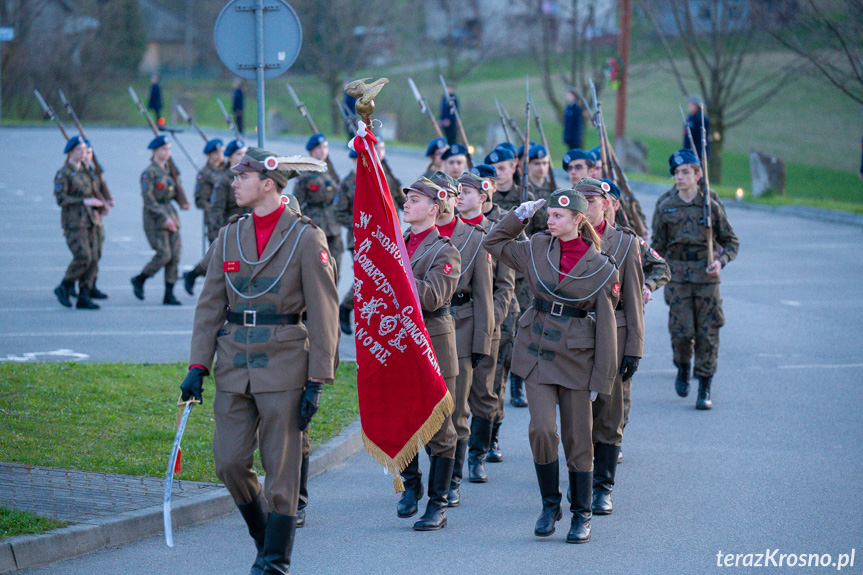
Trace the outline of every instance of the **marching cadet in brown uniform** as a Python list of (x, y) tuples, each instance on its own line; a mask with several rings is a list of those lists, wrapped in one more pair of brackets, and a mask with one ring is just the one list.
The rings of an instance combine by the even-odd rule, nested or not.
[[(207, 158), (206, 162), (197, 175), (194, 199), (197, 208), (203, 210), (208, 243), (212, 243), (218, 235), (218, 229), (210, 225), (207, 213), (216, 185), (228, 166), (223, 153), (223, 143), (221, 139), (214, 139), (206, 142), (203, 152)], [(194, 285), (197, 277), (202, 277), (206, 275), (206, 268), (202, 260), (191, 270), (183, 273), (184, 287), (189, 295), (194, 295)]]
[(679, 372), (675, 384), (678, 395), (686, 397), (689, 391), (689, 372), (694, 349), (695, 361), (694, 372), (699, 381), (699, 390), (695, 408), (703, 410), (712, 409), (711, 390), (712, 378), (716, 370), (719, 342), (719, 330), (725, 322), (719, 291), (720, 270), (737, 256), (739, 241), (721, 205), (711, 200), (711, 230), (713, 237), (715, 257), (708, 267), (707, 240), (707, 229), (704, 224), (704, 195), (700, 162), (690, 149), (676, 151), (669, 159), (670, 172), (674, 176), (676, 191), (655, 208), (659, 216), (653, 232), (653, 248), (669, 262), (672, 280), (665, 286), (664, 295), (669, 307), (669, 328), (674, 360)]
[[(104, 245), (106, 237), (104, 221), (104, 216), (108, 214), (115, 204), (114, 200), (109, 191), (104, 178), (104, 174), (97, 172), (93, 161), (93, 148), (89, 141), (85, 140), (87, 147), (87, 152), (84, 160), (84, 164), (87, 168), (94, 186), (94, 195), (103, 197), (105, 201), (103, 207), (96, 209), (99, 216), (95, 224), (96, 230), (96, 246), (95, 255), (97, 262), (101, 260)], [(98, 274), (98, 262), (94, 274), (93, 281), (90, 290), (90, 299), (107, 299), (108, 295), (97, 288)]]
[[(179, 263), (182, 251), (182, 240), (179, 232), (180, 224), (179, 216), (171, 201), (177, 201), (176, 183), (168, 171), (167, 164), (171, 154), (171, 144), (167, 142), (165, 136), (158, 136), (150, 142), (148, 147), (153, 153), (150, 166), (141, 174), (141, 185), (143, 200), (143, 212), (144, 228), (149, 244), (156, 252), (151, 261), (146, 264), (139, 275), (131, 278), (134, 294), (140, 300), (144, 300), (144, 282), (164, 267), (165, 289), (163, 305), (181, 305), (174, 295), (173, 289), (177, 279)], [(182, 209), (189, 209), (186, 204)]]
[(443, 162), (442, 156), (448, 148), (448, 144), (445, 138), (437, 138), (432, 140), (431, 140), (426, 149), (425, 157), (429, 158), (429, 164), (425, 172), (422, 177), (430, 178), (435, 172), (445, 171), (444, 160)]
[(584, 195), (588, 203), (586, 218), (600, 236), (602, 251), (614, 260), (619, 273), (620, 299), (615, 310), (617, 341), (617, 374), (609, 394), (599, 394), (593, 402), (593, 423), (594, 463), (592, 512), (598, 515), (612, 514), (613, 509), (610, 495), (615, 483), (616, 468), (622, 439), (624, 416), (624, 381), (628, 381), (636, 371), (643, 352), (644, 327), (643, 278), (638, 237), (628, 229), (618, 228), (607, 220), (608, 214), (613, 211), (611, 196), (613, 182), (584, 178), (577, 183), (575, 190)]
[(64, 150), (67, 157), (63, 166), (55, 176), (54, 193), (57, 204), (61, 207), (61, 223), (67, 244), (73, 256), (62, 281), (54, 290), (59, 302), (66, 307), (73, 306), (70, 300), (76, 280), (80, 284), (76, 308), (83, 309), (99, 309), (99, 305), (91, 300), (90, 291), (98, 270), (99, 243), (98, 238), (97, 222), (101, 217), (97, 211), (104, 203), (94, 196), (94, 183), (85, 164), (87, 145), (84, 139), (79, 136), (75, 136), (67, 141)]
[[(449, 393), (455, 398), (455, 385), (458, 372), (458, 357), (456, 345), (455, 323), (450, 310), (450, 301), (456, 290), (461, 272), (461, 259), (458, 251), (446, 237), (440, 235), (435, 225), (439, 213), (449, 210), (447, 192), (424, 177), (403, 190), (407, 197), (404, 209), (404, 221), (412, 226), (403, 236), (416, 284), (427, 330)], [(453, 473), (456, 439), (452, 416), (447, 416), (440, 429), (426, 445), (430, 460), (428, 493), (429, 501), (424, 515), (412, 527), (419, 531), (439, 530), (447, 525), (446, 509), (448, 504), (448, 493)], [(422, 477), (416, 456), (401, 474), (405, 488), (397, 507), (398, 516), (404, 518), (415, 516), (423, 490)]]
[(544, 507), (535, 527), (536, 536), (550, 536), (562, 515), (558, 473), (558, 437), (555, 414), (559, 404), (563, 445), (566, 456), (572, 495), (572, 524), (566, 539), (567, 543), (586, 543), (590, 536), (593, 451), (591, 402), (599, 394), (610, 394), (618, 370), (615, 307), (619, 299), (620, 289), (617, 270), (611, 259), (597, 251), (602, 242), (585, 217), (587, 201), (582, 194), (573, 190), (558, 190), (551, 196), (549, 206), (549, 231), (536, 234), (527, 241), (515, 241), (536, 210), (544, 204), (543, 200), (525, 202), (507, 215), (486, 237), (483, 244), (493, 256), (523, 273), (534, 297), (533, 305), (520, 317), (512, 367), (526, 382), (530, 414), (529, 437)]
[[(550, 166), (550, 162), (548, 156), (548, 150), (543, 146), (539, 144), (529, 146), (528, 153), (528, 189), (535, 199), (543, 199), (547, 201), (554, 190), (551, 185), (551, 181), (548, 177)], [(532, 226), (534, 232), (541, 231), (547, 229), (547, 215), (544, 210), (540, 210), (533, 218)]]
[[(212, 370), (216, 385), (214, 404), (215, 429), (213, 441), (216, 471), (238, 506), (258, 550), (252, 573), (277, 574), (288, 573), (296, 528), (302, 452), (302, 434), (317, 410), (324, 384), (333, 382), (337, 360), (338, 338), (335, 272), (323, 232), (309, 220), (284, 207), (280, 195), (288, 180), (297, 175), (296, 169), (325, 169), (315, 161), (288, 162), (269, 151), (251, 147), (235, 170), (234, 187), (238, 205), (251, 208), (254, 215), (231, 218), (210, 249), (206, 279), (196, 308), (190, 358), (190, 372), (182, 384), (183, 398), (201, 399), (203, 377)], [(252, 467), (254, 448), (259, 447), (267, 479), (264, 492)], [(308, 321), (300, 321), (304, 312)]]
[(462, 264), (456, 292), (451, 301), (450, 307), (455, 323), (458, 370), (455, 388), (453, 422), (457, 437), (454, 468), (448, 496), (448, 507), (457, 507), (460, 502), (460, 486), (463, 475), (463, 467), (469, 441), (482, 446), (483, 462), (473, 460), (469, 462), (469, 479), (473, 482), (484, 482), (488, 480), (482, 466), (490, 440), (493, 420), (473, 418), (468, 425), (470, 414), (469, 400), (471, 393), (474, 367), (484, 358), (489, 356), (493, 326), (492, 276), (491, 258), (480, 245), (487, 230), (467, 223), (455, 216), (455, 207), (459, 193), (459, 183), (443, 173), (439, 172), (433, 175), (432, 181), (447, 192), (448, 211), (437, 216), (436, 228), (441, 235), (449, 238), (459, 252)]

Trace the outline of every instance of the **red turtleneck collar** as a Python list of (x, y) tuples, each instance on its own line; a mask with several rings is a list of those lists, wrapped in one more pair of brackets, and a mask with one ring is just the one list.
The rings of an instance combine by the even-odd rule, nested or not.
[(253, 213), (253, 219), (255, 228), (258, 259), (262, 256), (264, 250), (285, 208), (284, 204), (280, 203), (279, 207), (272, 212), (263, 216), (259, 216)]

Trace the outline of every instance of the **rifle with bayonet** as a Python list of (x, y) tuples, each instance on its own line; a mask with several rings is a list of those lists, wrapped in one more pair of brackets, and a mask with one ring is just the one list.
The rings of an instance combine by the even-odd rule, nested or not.
[(429, 107), (425, 99), (419, 91), (412, 78), (408, 78), (409, 84), (415, 98), (421, 109), (421, 113), (427, 115), (438, 138), (445, 138), (442, 130), (434, 114)]
[(704, 123), (705, 114), (704, 105), (702, 102), (700, 106), (701, 118), (701, 135), (702, 151), (701, 158), (703, 178), (703, 215), (707, 238), (707, 259), (708, 267), (711, 266), (714, 260), (714, 252), (711, 205), (708, 171), (707, 160), (707, 148), (705, 122)]
[(528, 197), (527, 180), (528, 182), (528, 171), (529, 155), (528, 146), (530, 130), (531, 99), (529, 89), (529, 77), (526, 75), (526, 93), (525, 116), (525, 143), (523, 151), (523, 164), (521, 199), (522, 203), (526, 202)]
[(500, 104), (496, 96), (495, 95), (494, 99), (497, 109), (505, 138), (508, 143), (512, 143), (512, 141), (508, 130), (506, 121)]
[(177, 110), (183, 120), (188, 123), (191, 127), (195, 129), (200, 136), (201, 136), (205, 143), (209, 142), (208, 138), (197, 123), (192, 116), (189, 115), (181, 104), (177, 104)]
[[(190, 208), (190, 203), (182, 186), (180, 177), (180, 173), (173, 159), (169, 157), (167, 164), (168, 171), (175, 184), (176, 199), (181, 208), (186, 210)], [(155, 136), (161, 135), (160, 130), (141, 102), (133, 88), (129, 86), (128, 90), (133, 101), (153, 132)]]
[[(294, 102), (296, 107), (302, 116), (307, 120), (313, 135), (320, 132), (305, 105), (298, 97), (296, 93), (288, 82), (286, 86)], [(337, 184), (341, 181), (337, 174), (328, 153), (326, 161), (328, 171)]]
[[(92, 156), (93, 166), (96, 174), (99, 180), (99, 185), (94, 187), (98, 189), (96, 196), (103, 201), (107, 200), (109, 204), (113, 205), (114, 201), (105, 181), (103, 168), (101, 164), (98, 160), (94, 150)], [(67, 112), (73, 121), (79, 133), (83, 139), (87, 140), (83, 127), (71, 104), (66, 98), (62, 90), (58, 90), (59, 95), (64, 106)]]
[(334, 98), (334, 102), (344, 122), (349, 134), (350, 138), (356, 137), (356, 125), (353, 116), (345, 103), (340, 98)]
[(679, 104), (679, 109), (681, 114), (688, 137), (692, 151), (697, 155), (697, 151), (695, 147), (694, 139), (686, 116), (681, 106)]
[[(196, 130), (205, 142), (208, 144), (209, 140), (192, 116), (188, 114), (182, 105), (178, 104), (177, 107), (178, 112), (183, 119), (185, 121)], [(204, 209), (202, 223), (202, 258), (206, 255), (208, 245), (207, 230), (207, 220), (206, 211)], [(196, 189), (196, 205), (200, 199), (198, 196), (198, 189)]]
[(600, 139), (600, 151), (602, 163), (602, 178), (609, 178), (609, 169), (607, 143), (607, 135), (601, 108), (601, 103), (598, 99), (595, 85), (592, 79), (590, 79), (590, 85), (596, 119), (596, 124)]
[(458, 131), (467, 151), (467, 163), (468, 169), (473, 169), (473, 164), (471, 154), (471, 147), (467, 138), (454, 97), (450, 95), (447, 89), (447, 84), (443, 76), (439, 74), (439, 78), (443, 89), (444, 96), (446, 99), (450, 108), (451, 113), (455, 119)]
[[(549, 170), (547, 175), (551, 184), (553, 190), (557, 189), (553, 166), (550, 155), (550, 149), (545, 135), (540, 116), (534, 102), (531, 97), (530, 104), (534, 118), (541, 140), (542, 144), (545, 148), (548, 154), (549, 162)], [(526, 150), (526, 155), (530, 152)]]
[(509, 125), (511, 130), (516, 134), (521, 141), (521, 145), (525, 145), (525, 135), (518, 126), (517, 124), (507, 110), (504, 105), (501, 104), (501, 109), (506, 120)]
[(224, 119), (230, 130), (234, 133), (235, 139), (240, 139), (240, 134), (236, 126), (232, 117), (228, 114), (226, 109), (223, 103), (220, 98), (216, 98), (217, 103), (222, 113)]

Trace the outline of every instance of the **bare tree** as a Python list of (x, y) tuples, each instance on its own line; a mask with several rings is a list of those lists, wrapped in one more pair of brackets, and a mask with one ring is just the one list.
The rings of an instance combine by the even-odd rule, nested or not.
[[(443, 15), (446, 33), (442, 40), (444, 59), (443, 66), (436, 66), (436, 70), (439, 74), (443, 74), (450, 83), (457, 83), (470, 74), (485, 58), (485, 52), (482, 40), (482, 27), (481, 8), (479, 0), (436, 0), (435, 4)], [(466, 11), (471, 13), (472, 17), (464, 18)]]
[[(685, 0), (640, 0), (639, 5), (652, 23), (663, 47), (675, 80), (683, 95), (696, 92), (704, 98), (710, 120), (711, 155), (709, 161), (711, 180), (717, 184), (721, 183), (722, 154), (726, 131), (742, 123), (754, 112), (765, 105), (787, 84), (796, 66), (791, 64), (768, 70), (759, 65), (758, 53), (764, 46), (763, 41), (767, 35), (747, 17), (750, 3), (742, 0), (704, 0), (700, 2)], [(684, 74), (682, 66), (687, 66), (689, 74)], [(698, 89), (692, 89), (693, 82)]]

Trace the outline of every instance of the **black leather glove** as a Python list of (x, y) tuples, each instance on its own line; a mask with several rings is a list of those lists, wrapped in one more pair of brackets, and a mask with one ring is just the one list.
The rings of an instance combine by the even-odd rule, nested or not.
[(487, 354), (476, 353), (472, 353), (472, 366), (474, 369), (478, 366), (480, 362), (488, 356)]
[(622, 374), (622, 380), (625, 381), (629, 380), (636, 372), (638, 368), (640, 358), (631, 356), (624, 356), (620, 369), (620, 374)]
[(318, 410), (323, 387), (324, 383), (320, 382), (309, 380), (306, 385), (300, 404), (298, 427), (301, 432), (306, 430), (312, 418)]
[(187, 401), (192, 397), (199, 402), (202, 402), (203, 383), (203, 379), (205, 375), (205, 370), (199, 367), (191, 367), (180, 387), (182, 392), (182, 401)]

